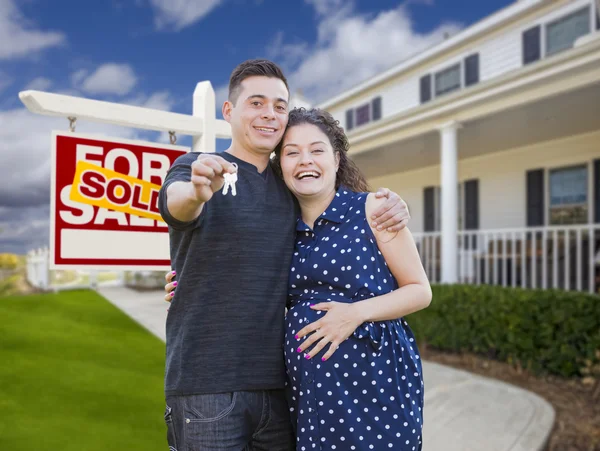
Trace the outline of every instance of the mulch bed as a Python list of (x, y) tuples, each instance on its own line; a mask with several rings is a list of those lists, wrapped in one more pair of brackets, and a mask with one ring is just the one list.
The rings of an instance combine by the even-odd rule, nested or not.
[(471, 354), (459, 354), (444, 352), (428, 347), (424, 347), (419, 350), (423, 359), (468, 371), (486, 377), (494, 378), (528, 390), (537, 394), (545, 399), (554, 407), (556, 414), (554, 429), (549, 438), (546, 451), (600, 451), (600, 401), (597, 387), (591, 384), (585, 384), (580, 380), (570, 380), (554, 377), (537, 377), (523, 370), (517, 369), (507, 364)]

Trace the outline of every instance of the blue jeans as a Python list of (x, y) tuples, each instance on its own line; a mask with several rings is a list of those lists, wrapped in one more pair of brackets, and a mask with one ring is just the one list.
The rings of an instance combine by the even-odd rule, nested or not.
[(268, 390), (266, 391), (243, 391), (226, 393), (179, 396), (167, 396), (165, 418), (167, 429), (167, 439), (170, 451), (294, 451), (295, 441), (287, 402), (284, 390)]

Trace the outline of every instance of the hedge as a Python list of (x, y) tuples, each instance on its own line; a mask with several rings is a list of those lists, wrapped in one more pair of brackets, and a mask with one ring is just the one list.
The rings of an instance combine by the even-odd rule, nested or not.
[(582, 292), (551, 290), (511, 288), (487, 285), (432, 285), (433, 297), (430, 307), (406, 318), (419, 343), (442, 350), (457, 352), (472, 352), (528, 369), (537, 374), (551, 374), (567, 377), (580, 377), (586, 364), (598, 363), (598, 352), (600, 348), (600, 297)]

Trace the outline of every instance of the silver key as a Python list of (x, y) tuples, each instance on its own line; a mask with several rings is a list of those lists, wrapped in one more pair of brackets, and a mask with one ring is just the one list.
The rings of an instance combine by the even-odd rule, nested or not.
[[(227, 173), (223, 174), (224, 180), (225, 181), (223, 189), (223, 195), (227, 195), (230, 187), (231, 189), (231, 194), (232, 196), (236, 196), (237, 192), (236, 191), (236, 183), (238, 178), (237, 176), (237, 172), (233, 173)], [(237, 164), (233, 163), (232, 164), (236, 167), (236, 171), (237, 169)]]

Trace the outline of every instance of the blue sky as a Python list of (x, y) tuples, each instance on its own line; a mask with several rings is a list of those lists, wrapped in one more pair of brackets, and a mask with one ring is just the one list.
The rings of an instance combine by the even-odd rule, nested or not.
[[(210, 80), (216, 92), (218, 104), (224, 100), (229, 74), (236, 64), (248, 58), (267, 57), (284, 67), (292, 92), (300, 89), (312, 103), (324, 100), (424, 49), (440, 42), (445, 33), (453, 34), (514, 2), (510, 0), (278, 0), (106, 0), (99, 2), (67, 0), (0, 0), (0, 140), (3, 158), (0, 175), (0, 252), (24, 253), (31, 248), (48, 244), (50, 157), (50, 132), (55, 129), (67, 129), (67, 120), (30, 114), (19, 101), (18, 92), (27, 88), (144, 106), (189, 114), (192, 108), (192, 94), (197, 81)], [(78, 124), (78, 131), (105, 133), (110, 136), (165, 141), (166, 135), (98, 124)], [(190, 137), (182, 137), (179, 143), (189, 145)], [(218, 141), (220, 151), (227, 146), (227, 141)]]

